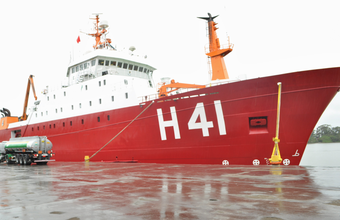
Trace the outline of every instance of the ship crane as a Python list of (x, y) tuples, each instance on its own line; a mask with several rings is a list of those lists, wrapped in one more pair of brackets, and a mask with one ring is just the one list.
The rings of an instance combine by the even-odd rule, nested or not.
[(32, 90), (36, 101), (37, 99), (37, 97), (35, 91), (34, 83), (33, 79), (33, 75), (30, 75), (28, 79), (28, 82), (26, 92), (25, 100), (24, 104), (23, 113), (21, 119), (22, 120), (27, 120), (27, 116), (26, 114), (28, 102), (29, 96), (30, 88), (32, 85)]
[[(184, 88), (204, 88), (207, 86), (203, 85), (190, 84), (180, 83), (176, 82), (172, 79), (170, 84), (167, 84), (163, 83), (163, 84), (159, 89), (159, 98), (160, 98), (168, 96), (169, 93), (176, 91), (179, 89)], [(167, 88), (171, 88), (171, 90), (169, 91), (167, 91)]]

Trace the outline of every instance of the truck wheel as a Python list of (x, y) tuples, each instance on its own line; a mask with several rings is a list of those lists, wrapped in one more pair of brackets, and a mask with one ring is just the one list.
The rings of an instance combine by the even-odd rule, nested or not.
[(31, 165), (31, 163), (32, 163), (30, 158), (27, 154), (26, 160), (27, 159), (26, 165)]
[(19, 162), (22, 166), (23, 164), (23, 155), (19, 155)]
[(46, 162), (37, 162), (37, 165), (46, 165), (48, 163)]
[(27, 165), (27, 155), (24, 154), (23, 157), (23, 165)]

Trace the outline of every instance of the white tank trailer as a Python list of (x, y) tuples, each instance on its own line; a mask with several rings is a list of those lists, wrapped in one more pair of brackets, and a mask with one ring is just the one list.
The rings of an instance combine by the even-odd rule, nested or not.
[(44, 165), (48, 163), (46, 162), (52, 161), (56, 161), (51, 159), (53, 155), (52, 150), (52, 144), (50, 140), (48, 140), (46, 136), (34, 136), (30, 137), (24, 137), (12, 138), (8, 141), (4, 141), (0, 143), (0, 163), (5, 161), (9, 164), (13, 164), (30, 165), (31, 163), (35, 163), (39, 165)]

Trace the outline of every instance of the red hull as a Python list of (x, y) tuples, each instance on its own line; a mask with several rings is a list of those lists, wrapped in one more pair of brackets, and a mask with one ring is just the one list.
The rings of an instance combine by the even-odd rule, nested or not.
[[(90, 160), (92, 161), (135, 160), (144, 163), (218, 164), (226, 160), (232, 165), (251, 165), (256, 158), (262, 164), (267, 164), (273, 150), (276, 123), (277, 83), (282, 81), (282, 92), (279, 143), (282, 159), (289, 159), (291, 165), (299, 165), (302, 156), (309, 137), (319, 118), (339, 89), (340, 83), (340, 68), (325, 69), (306, 71), (248, 80), (215, 86), (180, 94), (157, 100), (135, 121), (115, 139)], [(113, 110), (26, 126), (19, 127), (26, 136), (46, 135), (52, 142), (56, 161), (84, 161), (85, 156), (91, 156), (111, 139), (148, 106), (148, 101), (145, 105)], [(175, 138), (175, 127), (165, 127), (166, 140), (162, 140), (157, 109), (162, 109), (164, 122), (174, 120), (170, 111), (170, 107), (174, 107), (176, 113), (180, 138)], [(202, 129), (189, 129), (188, 124), (191, 118), (198, 124), (203, 120), (201, 114), (198, 118), (192, 117), (197, 103), (203, 103), (206, 121), (210, 123), (207, 129), (209, 134), (205, 137)], [(214, 102), (220, 100), (226, 134), (223, 134), (222, 122), (217, 116), (217, 108)], [(9, 140), (11, 130), (0, 130), (0, 141)], [(40, 130), (36, 129), (39, 125)]]

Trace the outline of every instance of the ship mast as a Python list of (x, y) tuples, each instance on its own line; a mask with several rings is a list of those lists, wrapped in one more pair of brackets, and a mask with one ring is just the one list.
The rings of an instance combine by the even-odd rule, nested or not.
[(220, 44), (219, 39), (217, 36), (216, 31), (218, 28), (216, 27), (217, 23), (216, 24), (213, 20), (219, 15), (212, 17), (210, 13), (208, 13), (208, 17), (197, 17), (208, 21), (209, 37), (209, 53), (205, 53), (210, 57), (211, 61), (212, 71), (212, 79), (210, 80), (216, 80), (229, 79), (228, 73), (225, 64), (223, 57), (230, 53), (232, 50), (232, 46), (229, 42), (228, 47), (229, 48), (221, 48)]
[(106, 35), (108, 31), (105, 29), (109, 26), (108, 25), (105, 21), (101, 24), (99, 24), (99, 14), (95, 14), (96, 17), (94, 18), (89, 18), (95, 20), (95, 24), (94, 22), (95, 28), (95, 32), (97, 33), (85, 33), (88, 35), (95, 37), (95, 41), (96, 41), (95, 45), (92, 47), (95, 49), (99, 49), (104, 48), (107, 46), (109, 46), (114, 49), (110, 44), (111, 44), (111, 39), (107, 38), (104, 39), (104, 42), (101, 42), (101, 37)]

